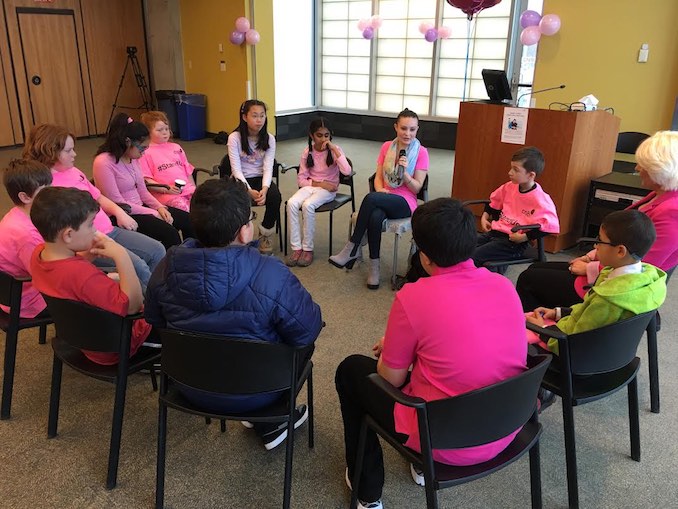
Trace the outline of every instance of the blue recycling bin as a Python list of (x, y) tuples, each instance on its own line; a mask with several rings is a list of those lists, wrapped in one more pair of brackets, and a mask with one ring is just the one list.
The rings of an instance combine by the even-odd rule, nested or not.
[(206, 96), (203, 94), (176, 94), (176, 98), (178, 119), (180, 135), (181, 140), (188, 141), (196, 140), (205, 138), (206, 132)]

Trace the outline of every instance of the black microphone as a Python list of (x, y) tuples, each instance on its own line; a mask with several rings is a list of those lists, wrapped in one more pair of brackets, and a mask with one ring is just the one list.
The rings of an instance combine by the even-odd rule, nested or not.
[(565, 83), (560, 85), (553, 87), (546, 88), (535, 91), (527, 92), (523, 94), (520, 95), (516, 101), (516, 105), (518, 105), (521, 99), (526, 96), (541, 93), (547, 91), (558, 89), (562, 89), (566, 87)]
[[(398, 164), (397, 173), (398, 180), (401, 181), (403, 178), (405, 169), (402, 165)], [(406, 150), (402, 149), (399, 152), (399, 159), (404, 156), (406, 156)]]

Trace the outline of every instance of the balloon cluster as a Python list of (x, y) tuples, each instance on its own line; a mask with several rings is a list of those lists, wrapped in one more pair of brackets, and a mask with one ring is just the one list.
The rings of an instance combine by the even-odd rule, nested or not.
[(358, 29), (361, 30), (363, 38), (369, 40), (373, 39), (375, 35), (375, 31), (381, 27), (383, 23), (383, 19), (377, 13), (370, 18), (366, 19), (360, 19), (357, 25)]
[(238, 17), (235, 22), (235, 30), (231, 32), (229, 39), (232, 44), (236, 45), (240, 45), (244, 42), (250, 45), (256, 45), (260, 40), (260, 34), (256, 30), (251, 28), (250, 21), (244, 17)]
[(458, 8), (467, 15), (468, 21), (472, 20), (474, 14), (477, 14), (483, 10), (494, 6), (501, 2), (501, 0), (447, 0), (447, 3), (454, 7)]
[(521, 43), (526, 46), (534, 45), (538, 43), (542, 35), (550, 36), (556, 34), (559, 30), (561, 26), (561, 21), (558, 15), (552, 14), (541, 15), (535, 11), (527, 10), (520, 15), (520, 24), (523, 29), (520, 36)]
[(446, 26), (441, 26), (436, 28), (435, 26), (431, 24), (426, 22), (422, 22), (419, 26), (420, 33), (424, 35), (425, 40), (431, 43), (438, 39), (446, 39), (450, 37), (451, 33), (451, 29)]

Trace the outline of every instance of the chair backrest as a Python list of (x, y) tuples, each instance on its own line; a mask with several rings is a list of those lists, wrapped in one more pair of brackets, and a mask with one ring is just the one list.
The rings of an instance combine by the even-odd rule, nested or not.
[[(228, 151), (222, 158), (219, 164), (212, 169), (214, 170), (218, 170), (219, 176), (221, 178), (230, 178), (232, 173), (231, 165), (229, 156)], [(279, 176), (280, 164), (274, 158), (273, 167), (273, 176), (276, 180), (276, 184), (279, 188)]]
[(206, 391), (227, 394), (249, 394), (280, 391), (289, 388), (296, 372), (296, 348), (283, 344), (183, 331), (172, 329), (161, 329), (162, 345), (162, 369), (169, 377), (182, 384)]
[(623, 132), (619, 133), (615, 152), (619, 153), (634, 154), (638, 147), (649, 135), (645, 133), (637, 132)]
[(535, 412), (538, 390), (545, 373), (551, 361), (551, 355), (528, 357), (528, 369), (519, 374), (489, 386), (453, 397), (427, 402), (426, 407), (431, 445), (435, 449), (463, 448), (486, 444), (507, 436), (525, 424)]
[(350, 158), (346, 158), (349, 164), (351, 169), (351, 173), (349, 175), (345, 175), (341, 173), (339, 174), (339, 178), (340, 184), (345, 185), (351, 187), (351, 191), (353, 194), (353, 179), (354, 173), (353, 168), (353, 164)]
[[(58, 298), (42, 294), (55, 325), (56, 335), (59, 339), (73, 347), (97, 352), (122, 353), (129, 352), (129, 340), (132, 328), (133, 318), (141, 317), (141, 315), (133, 315), (125, 317), (76, 301)], [(126, 338), (126, 345), (121, 341)]]
[(23, 281), (12, 276), (4, 271), (0, 271), (0, 304), (10, 307), (12, 311), (16, 308), (20, 308)]
[(668, 284), (670, 280), (671, 276), (672, 276), (675, 270), (676, 266), (675, 266), (665, 271), (667, 275), (666, 282)]
[(649, 323), (656, 316), (656, 309), (649, 312), (637, 315), (604, 327), (576, 334), (569, 335), (564, 342), (560, 342), (559, 346), (562, 358), (564, 344), (567, 352), (569, 358), (570, 372), (574, 375), (589, 375), (614, 371), (627, 365), (635, 358), (638, 345)]
[[(421, 188), (417, 195), (417, 199), (426, 202), (428, 201), (428, 172), (421, 187)], [(370, 193), (375, 191), (374, 181), (377, 173), (371, 175), (368, 179), (368, 184)]]

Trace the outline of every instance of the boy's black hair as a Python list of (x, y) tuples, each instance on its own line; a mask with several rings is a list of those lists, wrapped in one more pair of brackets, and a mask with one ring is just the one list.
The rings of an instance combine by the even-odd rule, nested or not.
[[(321, 128), (327, 128), (330, 134), (330, 141), (332, 138), (332, 131), (327, 124), (327, 120), (323, 117), (319, 117), (310, 122), (309, 126), (308, 147), (308, 153), (306, 161), (307, 168), (311, 168), (314, 166), (314, 162), (312, 153), (313, 147), (313, 140), (312, 135)], [(332, 151), (327, 149), (326, 163), (329, 168), (334, 162)]]
[(30, 212), (30, 219), (46, 242), (55, 242), (59, 233), (66, 228), (79, 229), (89, 216), (98, 212), (100, 208), (98, 203), (89, 192), (74, 188), (54, 187), (47, 187), (40, 192), (33, 201)]
[(52, 175), (50, 169), (44, 164), (36, 160), (18, 159), (12, 159), (9, 163), (8, 167), (4, 170), (3, 183), (12, 202), (16, 205), (24, 205), (19, 197), (19, 193), (24, 192), (28, 197), (32, 197), (39, 187), (52, 185)]
[(251, 207), (251, 199), (245, 184), (236, 179), (229, 178), (227, 179), (210, 179), (198, 186), (191, 200), (189, 217), (197, 239), (206, 247), (226, 247), (234, 241), (240, 228), (249, 222)]
[(125, 113), (120, 112), (112, 119), (107, 132), (105, 141), (97, 150), (96, 154), (109, 153), (113, 155), (117, 164), (129, 147), (127, 141), (140, 143), (149, 137), (149, 130), (143, 123), (133, 120)]
[(611, 244), (625, 246), (630, 255), (639, 260), (643, 258), (652, 246), (656, 238), (656, 231), (652, 220), (644, 213), (634, 209), (613, 212), (605, 216), (602, 222), (601, 227), (605, 232), (608, 237)]
[(412, 217), (412, 235), (419, 249), (423, 252), (439, 267), (448, 267), (469, 259), (474, 251), (477, 241), (474, 216), (470, 210), (462, 205), (461, 201), (451, 198), (437, 198), (418, 207)]
[(523, 147), (513, 154), (511, 161), (520, 163), (528, 172), (534, 172), (537, 177), (543, 172), (545, 164), (543, 153), (537, 147)]
[[(249, 145), (248, 139), (249, 133), (247, 123), (242, 117), (248, 113), (253, 106), (262, 106), (267, 115), (267, 108), (265, 103), (259, 100), (251, 99), (252, 100), (247, 100), (242, 103), (239, 110), (239, 124), (236, 129), (240, 135), (242, 150), (248, 155), (252, 155), (252, 151)], [(256, 148), (265, 152), (269, 147), (269, 137), (267, 129), (268, 121), (268, 117), (266, 114), (266, 119), (259, 133)]]

